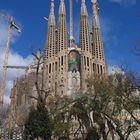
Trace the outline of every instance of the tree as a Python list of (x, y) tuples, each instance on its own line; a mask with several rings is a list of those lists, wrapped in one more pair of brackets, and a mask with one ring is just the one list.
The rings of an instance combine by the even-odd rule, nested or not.
[[(71, 137), (75, 139), (96, 140), (102, 139), (107, 140), (110, 138), (115, 139), (115, 137), (122, 140), (127, 140), (128, 138), (132, 139), (132, 136), (135, 137), (135, 133), (140, 126), (140, 118), (136, 114), (139, 110), (140, 105), (138, 96), (135, 93), (134, 87), (136, 87), (139, 82), (138, 81), (134, 74), (130, 72), (125, 74), (117, 74), (114, 76), (109, 76), (106, 80), (99, 77), (92, 78), (87, 80), (88, 85), (88, 89), (86, 93), (79, 92), (74, 99), (70, 98), (55, 100), (53, 107), (50, 106), (50, 110), (54, 117), (57, 127), (55, 125), (56, 132), (58, 132), (63, 128), (62, 132), (66, 132), (67, 139)], [(68, 127), (64, 127), (58, 124), (67, 122)], [(56, 133), (56, 137), (57, 136), (60, 137), (60, 133)]]
[(51, 121), (49, 117), (48, 112), (46, 108), (41, 108), (43, 107), (38, 106), (36, 110), (35, 109), (31, 109), (31, 113), (30, 111), (29, 116), (27, 120), (26, 119), (25, 128), (25, 136), (27, 140), (28, 136), (31, 140), (35, 140), (33, 139), (36, 138), (38, 139), (39, 137), (44, 139), (45, 140), (49, 140), (51, 139), (52, 131), (52, 126)]
[(36, 90), (37, 94), (37, 97), (33, 96), (30, 96), (30, 98), (37, 100), (37, 106), (34, 108), (32, 108), (26, 121), (25, 125), (25, 129), (24, 133), (26, 138), (30, 138), (31, 140), (35, 138), (37, 138), (38, 140), (39, 137), (45, 140), (47, 140), (51, 139), (52, 131), (52, 124), (51, 119), (48, 113), (48, 111), (46, 107), (46, 100), (48, 96), (50, 91), (48, 90), (44, 90), (42, 81), (43, 83), (42, 77), (43, 79), (43, 73), (41, 68), (40, 65), (44, 63), (42, 62), (43, 58), (43, 54), (40, 49), (37, 54), (32, 54), (35, 56), (36, 60), (35, 69), (36, 67), (36, 73), (35, 78), (36, 76), (35, 85)]
[(41, 55), (35, 55), (37, 62), (36, 75), (36, 79), (35, 86), (37, 91), (38, 97), (30, 97), (37, 100), (37, 110), (30, 111), (29, 117), (27, 121), (25, 126), (25, 130), (26, 134), (30, 135), (31, 139), (40, 137), (46, 139), (46, 136), (50, 139), (51, 135), (55, 138), (59, 140), (67, 139), (88, 140), (97, 140), (101, 139), (107, 140), (111, 138), (114, 140), (116, 136), (119, 140), (127, 140), (132, 138), (132, 136), (135, 137), (135, 134), (140, 126), (140, 118), (136, 115), (140, 108), (139, 97), (140, 95), (135, 95), (135, 89), (139, 84), (139, 78), (135, 74), (131, 72), (121, 73), (117, 73), (106, 78), (94, 75), (93, 78), (88, 79), (87, 82), (88, 87), (86, 93), (83, 93), (83, 91), (80, 91), (74, 94), (72, 98), (66, 96), (60, 97), (58, 93), (51, 95), (49, 90), (44, 90), (43, 83), (39, 81), (40, 71)]

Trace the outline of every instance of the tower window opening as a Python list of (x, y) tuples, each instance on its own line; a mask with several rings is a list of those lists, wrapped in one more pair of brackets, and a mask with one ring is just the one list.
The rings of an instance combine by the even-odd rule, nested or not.
[(84, 55), (84, 64), (86, 67), (86, 57)]
[(51, 73), (51, 64), (49, 64), (49, 73)]
[(99, 64), (97, 64), (97, 69), (99, 74)]
[(60, 66), (60, 56), (59, 58), (59, 68)]
[(61, 64), (63, 67), (63, 56), (61, 56)]
[(103, 73), (103, 69), (101, 64), (100, 68), (101, 70), (101, 75)]
[(87, 66), (89, 66), (89, 57), (87, 57)]

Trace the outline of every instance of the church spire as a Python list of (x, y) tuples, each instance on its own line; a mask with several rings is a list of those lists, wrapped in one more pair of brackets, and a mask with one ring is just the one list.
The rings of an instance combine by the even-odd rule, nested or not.
[(54, 13), (54, 0), (51, 0), (51, 8), (50, 12), (53, 13)]
[(85, 0), (82, 0), (81, 9), (81, 15), (86, 15), (87, 16), (88, 15), (87, 8), (85, 2)]
[(59, 15), (66, 15), (65, 4), (64, 5), (64, 0), (60, 0)]
[(99, 20), (98, 11), (99, 13), (99, 7), (97, 1), (98, 0), (91, 0), (92, 4), (93, 14), (93, 48), (92, 52), (94, 57), (97, 59), (101, 60), (105, 60), (104, 59), (103, 44), (101, 34)]
[(89, 76), (91, 75), (91, 61), (92, 57), (91, 54), (90, 39), (89, 24), (88, 18), (88, 14), (86, 5), (85, 0), (82, 0), (81, 6), (81, 10), (80, 25), (80, 40), (81, 56), (81, 86), (83, 87), (80, 87), (84, 90), (86, 87), (86, 83), (85, 81), (88, 77)]
[(97, 0), (91, 0), (92, 4), (93, 14), (93, 33), (92, 42), (93, 40), (92, 53), (93, 57), (98, 63), (96, 65), (96, 70), (97, 68), (96, 72), (99, 73), (104, 74), (106, 73), (106, 69), (104, 57), (104, 51), (102, 39), (100, 27), (99, 16), (99, 6)]
[(81, 12), (80, 27), (80, 44), (81, 50), (83, 50), (89, 52), (90, 50), (90, 46), (89, 31), (89, 27), (88, 18), (88, 14), (86, 5), (85, 0), (82, 0), (81, 8)]
[(91, 0), (92, 4), (93, 14), (93, 21), (94, 27), (97, 26), (95, 27), (100, 28), (99, 18), (98, 14), (99, 16), (99, 6), (97, 0)]
[(50, 58), (54, 57), (55, 55), (56, 57), (56, 44), (55, 46), (56, 42), (56, 32), (55, 34), (56, 27), (55, 22), (54, 7), (54, 0), (51, 0), (50, 14), (49, 17), (48, 26), (48, 30), (46, 44), (46, 55), (47, 59)]
[[(57, 49), (58, 65), (58, 76), (59, 78), (58, 82), (59, 86), (58, 89), (60, 94), (63, 95), (65, 92), (66, 94), (67, 88), (67, 78), (68, 74), (67, 76), (68, 68), (68, 57), (67, 53), (68, 45), (67, 30), (66, 13), (64, 0), (61, 0), (59, 8), (58, 27), (57, 25)], [(61, 86), (59, 85), (63, 85), (63, 87)]]
[(55, 25), (55, 21), (54, 8), (54, 0), (51, 0), (51, 5), (49, 19), (49, 25)]
[(66, 25), (67, 27), (66, 22), (66, 13), (64, 0), (61, 0), (59, 8), (59, 13), (58, 22), (57, 35), (58, 33), (57, 37), (57, 41), (58, 45), (57, 43), (58, 51), (58, 52), (62, 51), (67, 50), (67, 45), (68, 47), (67, 42), (67, 29)]

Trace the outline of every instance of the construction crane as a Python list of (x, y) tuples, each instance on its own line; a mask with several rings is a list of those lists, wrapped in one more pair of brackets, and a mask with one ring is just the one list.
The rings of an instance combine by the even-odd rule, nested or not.
[[(69, 4), (70, 8), (69, 6), (70, 10), (70, 48), (74, 48), (75, 47), (74, 42), (73, 28), (73, 9), (72, 4), (73, 6), (72, 0), (69, 0)], [(75, 1), (78, 2), (78, 0)]]
[(29, 69), (29, 67), (27, 66), (6, 66), (6, 68), (15, 69)]
[(4, 17), (4, 19), (5, 17), (7, 21), (8, 19), (9, 24), (8, 35), (7, 39), (6, 46), (4, 53), (4, 60), (2, 70), (2, 76), (0, 88), (0, 109), (4, 108), (3, 107), (3, 100), (4, 90), (6, 85), (6, 81), (7, 67), (6, 67), (8, 63), (8, 59), (10, 46), (10, 42), (12, 37), (13, 29), (16, 29), (18, 33), (19, 32), (20, 34), (21, 30), (15, 23), (12, 17), (8, 17), (2, 14), (0, 14), (0, 16)]
[[(27, 70), (31, 69), (35, 69), (38, 68), (34, 65), (30, 65), (32, 66), (6, 66), (6, 69), (23, 69)], [(41, 65), (43, 63), (38, 64)]]

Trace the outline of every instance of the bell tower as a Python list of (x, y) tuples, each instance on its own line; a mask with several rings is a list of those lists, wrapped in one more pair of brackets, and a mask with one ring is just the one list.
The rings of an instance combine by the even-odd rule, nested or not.
[(85, 0), (82, 0), (81, 9), (81, 13), (80, 17), (81, 15), (80, 22), (80, 40), (81, 56), (81, 88), (82, 90), (86, 89), (86, 82), (85, 82), (87, 78), (91, 76), (91, 65), (92, 57), (91, 52), (90, 37), (89, 27), (88, 14), (86, 5)]
[(48, 22), (48, 29), (46, 43), (46, 58), (44, 62), (44, 85), (45, 89), (50, 88), (50, 87), (54, 89), (55, 87), (54, 81), (56, 80), (55, 77), (57, 74), (57, 53), (56, 48), (57, 50), (56, 43), (56, 26), (55, 22), (54, 7), (54, 0), (51, 0), (51, 5), (49, 17)]
[(106, 69), (105, 60), (104, 51), (103, 44), (102, 40), (100, 27), (99, 16), (99, 6), (97, 0), (91, 0), (92, 4), (93, 13), (93, 17), (92, 32), (93, 33), (92, 36), (92, 55), (93, 59), (92, 63), (93, 71), (95, 74), (105, 76), (106, 74)]
[(57, 86), (58, 84), (58, 90), (59, 94), (64, 95), (62, 94), (66, 94), (67, 90), (67, 81), (68, 65), (68, 58), (67, 54), (68, 46), (67, 30), (66, 19), (66, 12), (64, 0), (62, 0), (60, 1), (59, 14), (58, 20), (57, 33), (57, 49), (58, 65), (58, 81)]

